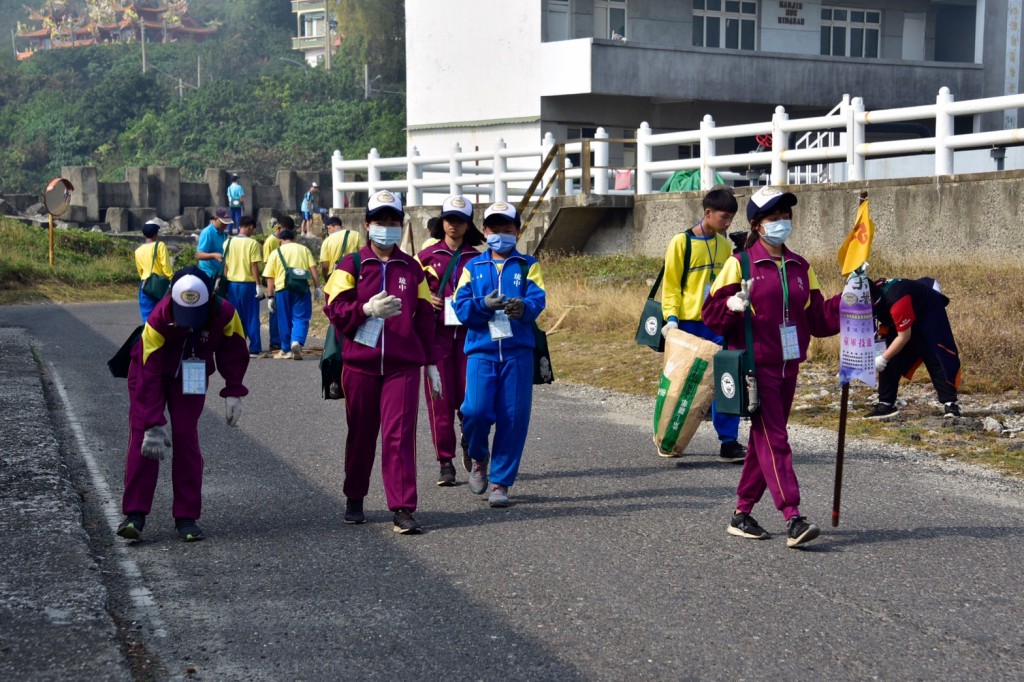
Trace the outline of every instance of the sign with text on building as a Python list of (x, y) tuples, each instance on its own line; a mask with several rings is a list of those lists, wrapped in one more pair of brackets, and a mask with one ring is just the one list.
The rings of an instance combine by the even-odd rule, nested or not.
[(779, 0), (778, 4), (780, 10), (780, 14), (777, 18), (778, 24), (801, 26), (805, 25), (804, 7), (804, 3), (800, 2), (794, 2), (783, 0)]

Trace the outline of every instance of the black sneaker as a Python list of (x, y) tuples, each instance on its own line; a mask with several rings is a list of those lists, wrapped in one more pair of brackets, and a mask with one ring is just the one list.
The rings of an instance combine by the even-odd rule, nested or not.
[(871, 411), (864, 415), (864, 419), (886, 419), (895, 416), (900, 410), (893, 405), (879, 401)]
[(820, 528), (816, 525), (812, 523), (808, 523), (805, 518), (801, 516), (797, 516), (790, 519), (787, 525), (787, 546), (792, 548), (806, 543), (816, 538), (820, 533)]
[(944, 411), (943, 418), (961, 417), (961, 412), (957, 402), (952, 402), (944, 404)]
[(194, 519), (183, 518), (179, 518), (175, 520), (175, 526), (179, 536), (184, 542), (192, 542), (204, 539), (204, 534), (202, 530), (198, 525)]
[(363, 511), (363, 499), (347, 499), (344, 517), (345, 524), (361, 524), (366, 523), (366, 518)]
[(735, 512), (732, 517), (729, 526), (726, 528), (728, 533), (735, 536), (751, 539), (768, 539), (771, 535), (761, 527), (753, 517), (748, 514), (740, 512)]
[(416, 521), (409, 510), (404, 509), (400, 509), (394, 513), (393, 521), (394, 525), (393, 530), (398, 533), (403, 534), (420, 534), (422, 531), (420, 524)]
[(456, 485), (456, 470), (452, 460), (445, 460), (440, 465), (440, 471), (436, 486), (443, 487), (450, 487)]
[(460, 440), (460, 444), (463, 454), (463, 461), (464, 467), (467, 473), (472, 472), (472, 460), (468, 452), (469, 442), (468, 444), (468, 439), (464, 433), (463, 433)]
[(145, 515), (140, 513), (128, 513), (117, 529), (116, 534), (121, 537), (130, 540), (139, 540), (145, 524)]
[(720, 459), (725, 462), (735, 463), (744, 461), (746, 454), (746, 448), (736, 441), (726, 441), (721, 443), (720, 450)]

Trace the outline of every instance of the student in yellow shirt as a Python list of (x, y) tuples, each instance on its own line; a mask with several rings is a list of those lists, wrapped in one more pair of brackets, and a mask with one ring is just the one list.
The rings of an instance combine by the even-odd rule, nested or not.
[[(280, 230), (278, 234), (281, 244), (267, 261), (263, 273), (267, 280), (268, 305), (272, 313), (277, 312), (280, 338), (283, 343), (290, 342), (290, 352), (281, 351), (275, 358), (302, 360), (302, 348), (306, 341), (311, 315), (310, 280), (313, 288), (313, 295), (319, 302), (323, 295), (319, 282), (316, 259), (304, 244), (294, 242), (295, 236), (294, 222), (290, 216), (283, 216), (279, 221)], [(305, 277), (305, 286), (294, 280)], [(289, 286), (289, 273), (293, 281)]]
[(146, 280), (153, 274), (167, 278), (168, 284), (173, 275), (173, 271), (168, 251), (165, 244), (156, 240), (161, 225), (155, 222), (147, 222), (143, 227), (142, 231), (147, 241), (135, 250), (134, 257), (140, 279), (139, 292), (139, 304), (141, 320), (145, 324), (158, 299), (150, 297), (143, 290)]
[(353, 230), (344, 229), (342, 221), (338, 216), (329, 217), (325, 224), (328, 234), (321, 245), (320, 256), (320, 265), (322, 278), (325, 283), (337, 265), (345, 255), (356, 252), (363, 247), (362, 240), (357, 232)]
[(223, 254), (224, 273), (229, 283), (227, 298), (237, 312), (247, 337), (250, 357), (259, 357), (262, 350), (259, 314), (259, 301), (263, 295), (263, 287), (260, 283), (260, 274), (259, 265), (262, 258), (261, 244), (251, 237), (255, 229), (255, 220), (250, 216), (243, 216), (238, 224), (239, 236), (226, 238)]
[[(264, 268), (269, 261), (271, 256), (280, 246), (280, 242), (278, 235), (281, 229), (280, 225), (277, 220), (272, 218), (270, 225), (272, 231), (267, 237), (263, 244), (263, 255), (261, 268)], [(281, 352), (281, 344), (279, 336), (279, 328), (276, 311), (271, 310), (269, 314), (269, 338), (270, 344), (268, 349), (272, 352), (276, 351)], [(265, 279), (263, 284), (266, 285)]]

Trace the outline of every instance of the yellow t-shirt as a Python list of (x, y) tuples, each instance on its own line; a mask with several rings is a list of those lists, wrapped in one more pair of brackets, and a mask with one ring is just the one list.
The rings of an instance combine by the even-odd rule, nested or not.
[(248, 237), (229, 237), (225, 242), (224, 250), (225, 254), (224, 263), (224, 271), (229, 282), (255, 282), (252, 270), (252, 263), (259, 264), (262, 258), (261, 245), (255, 240)]
[(684, 291), (682, 287), (683, 260), (685, 256), (686, 234), (681, 232), (672, 239), (666, 251), (662, 301), (663, 315), (666, 321), (672, 315), (682, 321), (700, 321), (702, 308), (706, 294), (732, 254), (732, 243), (725, 237), (716, 233), (713, 238), (706, 239), (690, 237), (690, 266)]
[[(154, 273), (165, 277), (169, 279), (173, 277), (173, 272), (167, 248), (163, 242), (144, 243), (135, 250), (135, 260), (140, 280), (145, 280)], [(154, 265), (154, 247), (156, 251), (156, 259)]]
[(280, 240), (273, 234), (269, 234), (263, 244), (263, 257), (262, 262), (265, 264), (269, 262), (269, 256), (280, 247)]
[(282, 257), (288, 267), (308, 270), (314, 273), (317, 263), (311, 251), (305, 246), (299, 243), (290, 242), (281, 245), (277, 250), (281, 255), (279, 258), (276, 252), (267, 261), (262, 276), (268, 279), (274, 279), (276, 291), (282, 291), (285, 286), (285, 270), (281, 263)]
[(359, 250), (363, 246), (359, 234), (353, 230), (341, 229), (325, 238), (321, 246), (319, 259), (321, 263), (326, 263), (333, 269), (343, 256)]

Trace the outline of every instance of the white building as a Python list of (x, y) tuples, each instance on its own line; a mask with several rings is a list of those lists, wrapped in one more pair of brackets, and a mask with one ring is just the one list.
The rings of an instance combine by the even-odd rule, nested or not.
[[(326, 48), (329, 40), (335, 41), (332, 50), (337, 46), (337, 37), (335, 32), (336, 24), (332, 27), (326, 8), (326, 0), (291, 0), (292, 11), (296, 16), (296, 36), (292, 38), (292, 49), (301, 52), (306, 62), (312, 67), (325, 62)], [(329, 30), (331, 34), (329, 39), (327, 35)]]
[[(948, 86), (957, 100), (1018, 93), (1020, 85), (1021, 0), (844, 0), (796, 2), (779, 0), (414, 0), (406, 2), (407, 98), (408, 143), (424, 154), (446, 154), (457, 141), (465, 151), (492, 149), (499, 136), (511, 147), (536, 146), (547, 131), (560, 140), (588, 137), (601, 125), (614, 137), (632, 138), (642, 120), (656, 131), (696, 129), (704, 114), (711, 114), (719, 125), (766, 120), (780, 103), (793, 116), (819, 115), (833, 108), (845, 93), (863, 97), (868, 110), (933, 103), (941, 86)], [(956, 132), (1017, 127), (1016, 112), (957, 118)], [(613, 151), (613, 159), (631, 165), (633, 151), (626, 144)], [(738, 140), (733, 150), (719, 149), (719, 153), (748, 151), (757, 143)], [(679, 147), (678, 157), (689, 157), (695, 150)], [(884, 127), (868, 131), (883, 136)]]

